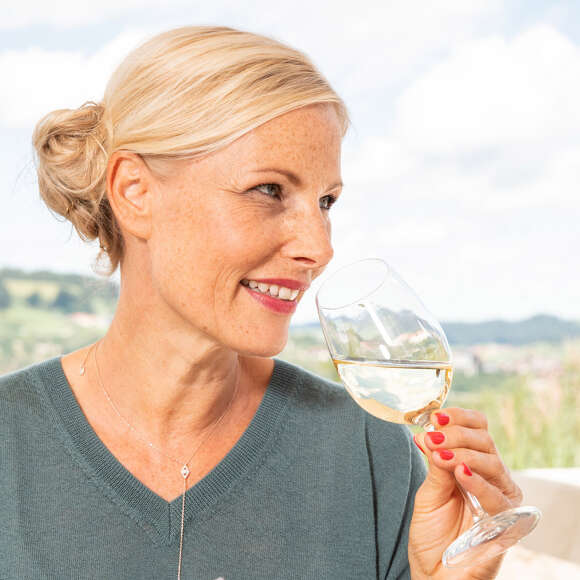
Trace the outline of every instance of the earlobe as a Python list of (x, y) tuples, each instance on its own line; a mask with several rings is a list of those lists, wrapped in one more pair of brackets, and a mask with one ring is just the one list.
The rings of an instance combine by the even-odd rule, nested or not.
[(139, 155), (126, 151), (117, 151), (110, 157), (107, 174), (107, 187), (109, 202), (117, 220), (123, 229), (139, 238), (148, 239), (150, 235), (151, 207), (150, 174), (145, 164)]

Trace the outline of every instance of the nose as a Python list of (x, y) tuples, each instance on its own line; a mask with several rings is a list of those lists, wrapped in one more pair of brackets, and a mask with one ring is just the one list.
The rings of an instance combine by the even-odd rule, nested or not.
[(323, 269), (332, 259), (334, 252), (331, 242), (331, 226), (328, 212), (317, 206), (301, 207), (292, 212), (292, 216), (287, 216), (286, 230), (287, 236), (283, 251), (284, 255), (314, 270)]

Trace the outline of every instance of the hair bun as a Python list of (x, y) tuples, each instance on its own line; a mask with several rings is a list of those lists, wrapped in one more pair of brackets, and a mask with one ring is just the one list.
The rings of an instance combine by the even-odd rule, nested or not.
[(106, 192), (106, 170), (108, 159), (106, 130), (103, 123), (104, 108), (101, 104), (89, 101), (77, 109), (66, 109), (56, 110), (43, 117), (36, 126), (33, 135), (33, 145), (36, 152), (39, 189), (43, 199), (50, 209), (70, 220), (82, 238), (87, 241), (94, 240), (100, 232), (95, 218)]

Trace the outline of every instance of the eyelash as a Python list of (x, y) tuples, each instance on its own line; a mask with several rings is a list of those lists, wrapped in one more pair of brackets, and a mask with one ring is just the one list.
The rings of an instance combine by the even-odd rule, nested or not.
[[(256, 190), (261, 192), (270, 197), (274, 198), (281, 199), (280, 194), (282, 188), (279, 184), (275, 183), (264, 183), (256, 186), (251, 190)], [(327, 199), (328, 201), (328, 207), (320, 207), (327, 211), (333, 206), (337, 199), (334, 195), (327, 195), (320, 199), (322, 200)], [(268, 187), (269, 186), (275, 186), (278, 190), (279, 193), (275, 195), (271, 195), (267, 193), (265, 193), (258, 188)]]

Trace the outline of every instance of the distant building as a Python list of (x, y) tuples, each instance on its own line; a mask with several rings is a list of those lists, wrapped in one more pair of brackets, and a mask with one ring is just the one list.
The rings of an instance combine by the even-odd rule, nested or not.
[(455, 371), (461, 372), (467, 376), (473, 376), (480, 373), (482, 370), (482, 366), (481, 359), (474, 353), (468, 350), (465, 350), (454, 348), (452, 356), (453, 358), (453, 367)]
[(74, 312), (69, 316), (72, 321), (76, 324), (83, 327), (88, 328), (101, 328), (109, 326), (110, 321), (108, 317), (84, 312)]

